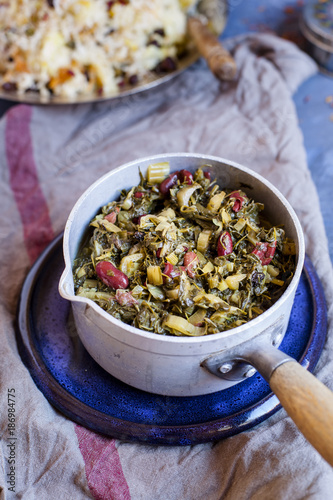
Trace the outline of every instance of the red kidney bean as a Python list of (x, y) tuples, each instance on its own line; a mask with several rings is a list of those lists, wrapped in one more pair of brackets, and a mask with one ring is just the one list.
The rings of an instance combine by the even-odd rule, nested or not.
[[(174, 277), (180, 276), (180, 269), (167, 262), (164, 267), (163, 274), (167, 276), (171, 279), (176, 278)], [(165, 276), (163, 276), (163, 280), (165, 283), (166, 279)]]
[(191, 252), (186, 252), (186, 254), (184, 256), (184, 264), (186, 268), (188, 266), (196, 260), (198, 260), (197, 256), (195, 252), (189, 251)]
[(160, 192), (164, 195), (168, 195), (171, 188), (172, 187), (176, 184), (178, 178), (178, 174), (179, 172), (178, 171), (171, 174), (163, 181), (162, 182), (159, 187)]
[(100, 261), (96, 266), (96, 272), (98, 276), (103, 282), (107, 286), (115, 290), (120, 289), (126, 289), (129, 284), (129, 280), (127, 276), (123, 272), (118, 269), (111, 263), (107, 261)]
[(167, 275), (167, 276), (171, 277), (171, 273), (173, 272), (174, 268), (174, 266), (168, 262), (165, 265), (163, 272), (163, 274)]
[(144, 194), (143, 192), (138, 192), (140, 191), (134, 193), (134, 195), (135, 198), (141, 198), (145, 195)]
[(117, 213), (115, 212), (111, 212), (111, 213), (105, 216), (104, 218), (108, 221), (114, 224), (116, 221), (117, 217)]
[(165, 265), (163, 272), (163, 274), (164, 274), (172, 278), (180, 275), (180, 271), (174, 266), (168, 262)]
[(198, 263), (198, 259), (197, 255), (193, 252), (187, 252), (184, 256), (184, 265), (188, 274), (191, 278), (195, 278), (195, 274), (194, 269), (197, 267)]
[(233, 245), (231, 236), (228, 231), (223, 231), (225, 232), (222, 232), (218, 239), (218, 243), (217, 250), (218, 256), (222, 256), (229, 255), (233, 250)]
[(118, 289), (116, 292), (116, 296), (115, 297), (118, 303), (122, 306), (126, 306), (137, 305), (138, 303), (137, 299), (136, 299), (132, 296), (131, 292), (127, 292), (123, 290)]
[(146, 216), (148, 214), (144, 214), (140, 215), (138, 217), (134, 217), (132, 220), (133, 223), (139, 225), (142, 217)]
[(184, 169), (178, 172), (178, 179), (179, 179), (181, 183), (186, 183), (189, 185), (193, 184), (193, 175), (187, 170)]
[(204, 173), (204, 177), (210, 181), (211, 179), (211, 173), (209, 171), (205, 171)]
[(115, 223), (117, 218), (117, 214), (120, 212), (120, 208), (118, 206), (114, 207), (114, 210), (104, 217), (107, 220), (112, 223)]
[(245, 200), (245, 197), (242, 196), (239, 191), (234, 191), (230, 194), (230, 198), (234, 198), (235, 200), (234, 204), (232, 208), (234, 212), (238, 212), (242, 207)]
[(270, 263), (274, 256), (277, 242), (275, 241), (271, 243), (266, 242), (262, 242), (258, 243), (257, 244), (255, 248), (252, 252), (253, 254), (257, 255), (263, 265), (267, 265)]

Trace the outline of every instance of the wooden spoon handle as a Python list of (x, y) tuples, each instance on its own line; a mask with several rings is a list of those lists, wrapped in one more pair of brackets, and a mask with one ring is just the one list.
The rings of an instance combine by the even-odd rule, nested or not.
[(205, 59), (213, 74), (219, 79), (223, 81), (226, 80), (231, 80), (235, 77), (237, 69), (235, 61), (230, 54), (221, 44), (217, 37), (212, 34), (207, 27), (198, 18), (189, 16), (188, 21), (188, 30), (196, 45), (200, 53)]
[(306, 438), (328, 462), (333, 467), (333, 393), (323, 384), (310, 373), (295, 362), (286, 362), (275, 369), (269, 381), (270, 386), (287, 412)]

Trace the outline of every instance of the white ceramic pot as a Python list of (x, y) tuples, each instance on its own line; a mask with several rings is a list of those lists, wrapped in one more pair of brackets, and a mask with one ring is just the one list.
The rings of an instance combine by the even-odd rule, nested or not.
[[(301, 226), (291, 206), (273, 185), (251, 170), (228, 160), (195, 154), (165, 154), (134, 161), (113, 170), (98, 180), (80, 197), (70, 214), (64, 232), (64, 249), (65, 269), (60, 281), (59, 290), (62, 297), (71, 301), (78, 334), (87, 351), (110, 374), (128, 384), (144, 391), (173, 396), (189, 396), (207, 394), (227, 388), (253, 373), (246, 361), (253, 361), (245, 355), (263, 350), (275, 357), (277, 349), (270, 346), (280, 344), (286, 331), (295, 293), (302, 271), (304, 259), (304, 244)], [(286, 291), (274, 305), (260, 316), (232, 330), (202, 337), (183, 337), (163, 336), (131, 327), (114, 318), (89, 299), (75, 296), (72, 272), (72, 266), (85, 232), (91, 220), (103, 205), (118, 198), (121, 190), (139, 184), (139, 169), (144, 175), (149, 164), (169, 160), (171, 171), (183, 169), (193, 171), (204, 165), (209, 165), (220, 187), (236, 189), (243, 187), (252, 199), (265, 203), (265, 215), (274, 224), (284, 224), (287, 235), (297, 243), (297, 267), (293, 278)]]

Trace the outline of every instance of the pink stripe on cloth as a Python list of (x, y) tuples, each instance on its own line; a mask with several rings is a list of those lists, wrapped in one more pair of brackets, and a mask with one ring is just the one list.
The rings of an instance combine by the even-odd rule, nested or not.
[(130, 500), (130, 495), (129, 488), (123, 473), (118, 452), (117, 451), (114, 440), (94, 433), (78, 425), (75, 425), (75, 430), (78, 438), (79, 446), (81, 452), (85, 463), (86, 476), (90, 490), (96, 500)]
[[(34, 262), (41, 252), (54, 239), (54, 234), (47, 203), (39, 183), (38, 174), (34, 158), (32, 140), (30, 132), (30, 128), (32, 113), (32, 107), (24, 105), (13, 106), (7, 114), (5, 134), (7, 163), (9, 168), (10, 184), (22, 222), (25, 243), (30, 260)], [(103, 437), (75, 424), (75, 429), (79, 443), (79, 447), (85, 462), (87, 480), (90, 489), (96, 500), (130, 500), (130, 493), (122, 469), (118, 453), (116, 449), (114, 440)]]
[(25, 244), (31, 262), (34, 262), (41, 252), (54, 237), (54, 234), (49, 214), (48, 206), (39, 183), (38, 175), (33, 153), (33, 146), (30, 131), (30, 127), (32, 112), (32, 107), (25, 105), (19, 105), (10, 109), (7, 114), (5, 135), (6, 145), (6, 153), (10, 177), (10, 184), (20, 215), (23, 226)]

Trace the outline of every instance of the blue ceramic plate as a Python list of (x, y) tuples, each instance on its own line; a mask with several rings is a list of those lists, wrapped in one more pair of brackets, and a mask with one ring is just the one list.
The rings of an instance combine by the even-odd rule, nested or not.
[[(89, 355), (79, 340), (72, 316), (70, 303), (61, 298), (58, 292), (58, 284), (64, 265), (62, 254), (62, 234), (44, 252), (29, 273), (23, 287), (18, 310), (17, 339), (20, 354), (39, 389), (55, 407), (72, 420), (90, 429), (122, 440), (152, 444), (187, 445), (222, 439), (250, 428), (265, 420), (280, 408), (279, 402), (259, 373), (229, 389), (204, 396), (188, 397), (168, 397), (147, 393), (126, 385), (104, 371)], [(299, 361), (306, 368), (313, 372), (323, 347), (327, 329), (327, 312), (322, 287), (311, 263), (307, 257), (295, 300), (288, 329), (281, 346), (282, 350)]]

